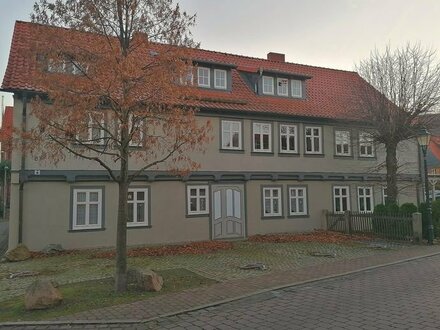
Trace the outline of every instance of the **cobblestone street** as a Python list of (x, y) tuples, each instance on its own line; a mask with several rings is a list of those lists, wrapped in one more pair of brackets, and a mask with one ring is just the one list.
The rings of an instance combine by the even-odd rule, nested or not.
[(232, 302), (196, 311), (159, 319), (149, 323), (109, 324), (70, 324), (37, 325), (6, 327), (12, 329), (130, 329), (438, 329), (440, 325), (440, 314), (438, 310), (440, 299), (440, 282), (436, 279), (440, 278), (440, 255), (424, 258), (340, 277), (263, 293)]

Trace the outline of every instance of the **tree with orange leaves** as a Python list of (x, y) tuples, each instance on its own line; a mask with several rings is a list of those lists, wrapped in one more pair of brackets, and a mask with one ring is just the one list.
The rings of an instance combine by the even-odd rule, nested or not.
[(197, 123), (195, 117), (197, 109), (191, 106), (191, 101), (197, 98), (196, 91), (187, 81), (191, 68), (190, 48), (198, 45), (193, 42), (189, 29), (195, 24), (195, 16), (188, 15), (170, 0), (42, 0), (34, 4), (32, 21), (43, 24), (30, 48), (38, 60), (39, 69), (33, 78), (39, 87), (40, 95), (32, 100), (32, 114), (38, 120), (23, 136), (26, 148), (41, 158), (56, 164), (72, 156), (95, 162), (105, 169), (112, 181), (117, 182), (119, 189), (117, 224), (115, 291), (124, 292), (127, 286), (127, 263), (126, 259), (128, 207), (127, 197), (130, 183), (147, 170), (164, 169), (180, 174), (197, 169), (199, 165), (190, 158), (189, 153), (203, 150), (203, 145), (209, 140), (210, 122)]

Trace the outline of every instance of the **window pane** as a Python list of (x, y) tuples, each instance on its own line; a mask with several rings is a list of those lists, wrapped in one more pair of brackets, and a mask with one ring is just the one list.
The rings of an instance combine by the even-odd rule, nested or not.
[(260, 135), (255, 134), (254, 137), (254, 141), (255, 149), (257, 150), (261, 149)]
[(86, 205), (77, 205), (76, 223), (76, 225), (85, 225), (85, 219), (86, 209)]
[(231, 138), (230, 140), (231, 135), (229, 134), (232, 134), (228, 131), (223, 133), (223, 146), (226, 147), (231, 147), (231, 141), (230, 143)]
[(145, 203), (137, 203), (137, 222), (144, 222), (145, 220)]
[(191, 188), (190, 191), (190, 196), (197, 196), (197, 189), (193, 188)]
[(130, 192), (129, 190), (128, 195), (128, 201), (133, 201), (134, 197), (134, 192)]
[(301, 198), (299, 199), (298, 200), (298, 211), (299, 213), (303, 213), (305, 212), (304, 207), (304, 200), (305, 199)]
[(289, 150), (293, 151), (294, 150), (296, 149), (295, 142), (295, 138), (294, 136), (290, 136), (289, 139)]
[(312, 142), (310, 137), (306, 138), (306, 151), (312, 151)]
[(206, 196), (206, 189), (202, 188), (200, 188), (199, 191), (199, 195), (202, 196)]
[(287, 132), (287, 126), (283, 125), (281, 126), (280, 127), (280, 133), (282, 134), (286, 134)]
[(206, 211), (206, 198), (202, 197), (204, 198), (200, 198), (200, 211)]
[(270, 149), (269, 144), (269, 135), (263, 135), (263, 149), (267, 150)]
[(279, 213), (279, 200), (277, 199), (273, 199), (273, 213), (275, 214)]
[(279, 191), (276, 189), (274, 189), (273, 192), (273, 197), (278, 197)]
[(269, 199), (265, 199), (265, 214), (270, 214), (271, 212), (271, 200)]
[(239, 134), (240, 133), (237, 132), (233, 133), (232, 143), (232, 147), (237, 148), (239, 148)]
[(141, 191), (137, 192), (137, 199), (138, 201), (142, 201), (145, 200), (145, 192)]
[(86, 200), (86, 192), (81, 192), (77, 193), (77, 202), (85, 202)]
[(269, 189), (265, 189), (264, 192), (264, 196), (266, 197), (270, 197), (270, 190)]
[(343, 198), (341, 199), (342, 201), (342, 210), (340, 211), (346, 211), (348, 209), (347, 204), (347, 198)]
[(190, 211), (196, 212), (197, 210), (197, 199), (195, 198), (190, 198)]
[(291, 201), (291, 213), (297, 213), (297, 211), (296, 198), (292, 198)]
[(128, 223), (132, 223), (134, 220), (134, 209), (135, 205), (133, 204), (129, 204), (128, 207), (128, 217), (127, 221)]
[(89, 197), (91, 202), (97, 202), (98, 200), (98, 192), (90, 192), (90, 196)]
[(281, 150), (287, 150), (287, 137), (285, 136), (281, 136)]
[(96, 204), (90, 204), (89, 207), (89, 224), (93, 225), (98, 224), (98, 205)]

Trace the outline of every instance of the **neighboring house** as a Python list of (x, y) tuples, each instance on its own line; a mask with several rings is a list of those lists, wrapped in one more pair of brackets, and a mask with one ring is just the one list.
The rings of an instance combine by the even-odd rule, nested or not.
[[(193, 49), (193, 61), (196, 66), (194, 84), (201, 94), (199, 120), (204, 122), (210, 119), (214, 127), (212, 140), (204, 154), (194, 154), (192, 158), (200, 163), (201, 169), (181, 179), (164, 171), (146, 172), (132, 186), (129, 205), (138, 213), (134, 221), (129, 223), (128, 244), (153, 244), (215, 239), (242, 238), (257, 234), (309, 231), (323, 227), (323, 209), (342, 213), (346, 210), (369, 212), (384, 199), (384, 152), (382, 146), (373, 144), (367, 133), (371, 128), (355, 118), (360, 118), (352, 88), (355, 84), (366, 84), (357, 73), (285, 62), (283, 54), (269, 53), (267, 60), (198, 49)], [(14, 149), (12, 159), (12, 179), (10, 229), (10, 248), (21, 241), (37, 251), (49, 243), (60, 243), (66, 248), (83, 248), (115, 245), (118, 185), (109, 181), (107, 173), (94, 163), (69, 157), (55, 167), (39, 161)], [(7, 70), (1, 90), (14, 92), (14, 126), (20, 128), (24, 112), (28, 117), (32, 108), (28, 101), (35, 95), (29, 70), (35, 70), (31, 59), (22, 57), (34, 24), (23, 22), (16, 22)], [(401, 143), (399, 158), (401, 164), (399, 202), (418, 202), (420, 176), (416, 141)]]
[(11, 160), (12, 150), (12, 134), (13, 128), (12, 130), (13, 106), (6, 106), (3, 114), (2, 115), (2, 125), (0, 129), (0, 140), (2, 147), (2, 151), (1, 160)]

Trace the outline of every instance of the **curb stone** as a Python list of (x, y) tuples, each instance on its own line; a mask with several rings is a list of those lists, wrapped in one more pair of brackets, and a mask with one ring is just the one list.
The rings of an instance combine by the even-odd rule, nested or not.
[(216, 306), (250, 297), (260, 294), (291, 287), (301, 286), (302, 285), (342, 277), (354, 274), (404, 263), (410, 262), (415, 260), (427, 258), (440, 255), (440, 252), (436, 252), (428, 254), (399, 260), (378, 265), (360, 268), (356, 270), (325, 276), (318, 277), (313, 279), (302, 281), (298, 281), (288, 284), (281, 285), (255, 291), (251, 293), (229, 298), (206, 304), (197, 306), (168, 313), (142, 320), (129, 320), (125, 319), (103, 320), (83, 320), (61, 321), (36, 321), (8, 322), (0, 323), (0, 328), (4, 326), (23, 326), (34, 325), (38, 326), (53, 325), (98, 325), (109, 324), (145, 324), (165, 318)]

